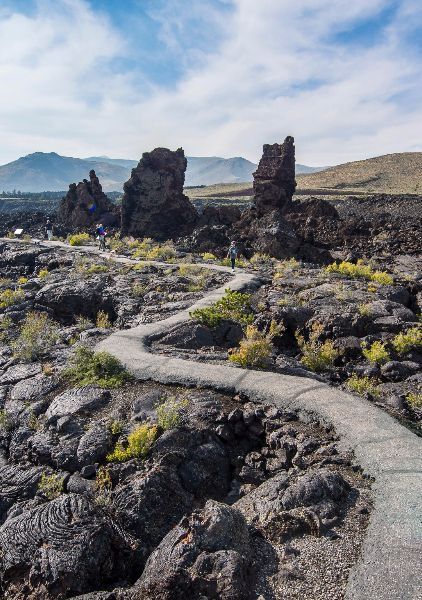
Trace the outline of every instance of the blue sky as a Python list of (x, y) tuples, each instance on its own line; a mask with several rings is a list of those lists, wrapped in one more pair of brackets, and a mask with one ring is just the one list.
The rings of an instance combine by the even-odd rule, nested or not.
[(333, 164), (393, 152), (422, 151), (422, 95), (420, 74), (422, 63), (422, 3), (418, 0), (254, 0), (31, 0), (0, 0), (0, 129), (4, 141), (0, 149), (0, 164), (34, 151), (54, 151), (70, 156), (106, 155), (138, 159), (143, 152), (159, 145), (174, 148), (183, 146), (188, 155), (244, 156), (256, 162), (264, 144), (282, 140), (286, 135), (295, 135), (298, 161), (313, 165)]

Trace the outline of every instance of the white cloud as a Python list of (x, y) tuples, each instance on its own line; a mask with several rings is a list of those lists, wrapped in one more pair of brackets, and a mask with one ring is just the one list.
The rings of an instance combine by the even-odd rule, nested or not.
[[(122, 75), (107, 69), (108, 61), (130, 51), (110, 22), (94, 13), (83, 0), (64, 0), (55, 3), (45, 0), (35, 18), (14, 15), (0, 22), (0, 81), (5, 84), (6, 94), (0, 94), (0, 125), (5, 134), (0, 156), (7, 160), (34, 150), (53, 150), (70, 155), (105, 154), (138, 158), (142, 152), (158, 145), (174, 148), (182, 145), (190, 155), (241, 155), (257, 160), (263, 143), (282, 140), (286, 134), (295, 135), (298, 161), (313, 164), (332, 164), (395, 151), (421, 150), (422, 118), (420, 105), (406, 103), (406, 95), (418, 93), (420, 62), (406, 45), (406, 31), (422, 20), (416, 0), (402, 0), (396, 20), (371, 47), (350, 47), (329, 41), (329, 35), (347, 28), (358, 19), (370, 18), (391, 3), (387, 0), (299, 0), (235, 0), (235, 10), (219, 21), (215, 11), (209, 12), (210, 18), (221, 27), (223, 40), (218, 46), (212, 45), (209, 54), (200, 53), (200, 62), (186, 61), (184, 76), (173, 89), (163, 89), (146, 82), (143, 89), (134, 86), (134, 77), (141, 78), (143, 72)], [(190, 15), (180, 10), (180, 0), (168, 0), (164, 13), (155, 11), (155, 19), (163, 24), (162, 35), (172, 52), (182, 52), (177, 35), (195, 35), (186, 29)], [(165, 16), (177, 15), (170, 23)]]

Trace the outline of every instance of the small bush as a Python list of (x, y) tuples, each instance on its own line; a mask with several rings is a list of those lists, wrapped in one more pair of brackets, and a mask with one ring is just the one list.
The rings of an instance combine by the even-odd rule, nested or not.
[(46, 475), (48, 474), (42, 472), (41, 478), (38, 484), (38, 491), (42, 493), (43, 496), (50, 500), (52, 500), (60, 496), (63, 492), (63, 488), (64, 478), (57, 474)]
[(101, 506), (106, 506), (110, 504), (111, 499), (112, 485), (112, 481), (110, 471), (108, 467), (102, 466), (98, 469), (96, 476), (95, 483), (95, 495), (94, 499), (95, 503)]
[(10, 428), (11, 424), (6, 411), (4, 409), (0, 409), (0, 431), (8, 431)]
[(214, 254), (209, 252), (206, 252), (201, 255), (201, 256), (204, 261), (213, 261), (217, 260), (217, 258)]
[(369, 346), (362, 344), (362, 352), (365, 358), (370, 362), (374, 364), (382, 364), (390, 360), (390, 354), (386, 348), (386, 344), (380, 341), (375, 341)]
[(23, 285), (27, 283), (28, 282), (28, 278), (23, 276), (22, 276), (18, 278), (18, 283), (19, 285)]
[(137, 297), (143, 297), (148, 290), (148, 286), (144, 284), (136, 283), (135, 283), (132, 288), (132, 294)]
[(46, 269), (41, 269), (38, 273), (38, 277), (42, 279), (46, 278), (49, 275), (49, 271)]
[[(236, 259), (236, 266), (240, 268), (244, 268), (248, 266), (248, 262), (245, 260), (238, 257)], [(230, 267), (231, 267), (231, 262), (230, 258), (227, 257), (217, 263), (223, 266)]]
[(252, 322), (253, 316), (250, 301), (250, 294), (243, 293), (226, 289), (225, 296), (209, 307), (194, 310), (190, 312), (190, 316), (204, 325), (212, 328), (218, 326), (223, 319), (232, 319), (245, 326)]
[(411, 407), (414, 408), (418, 409), (422, 409), (422, 393), (415, 393), (411, 392), (406, 395), (406, 400)]
[(74, 385), (83, 386), (91, 384), (96, 384), (104, 388), (114, 388), (119, 387), (132, 378), (125, 369), (119, 360), (107, 352), (96, 352), (95, 351), (83, 346), (77, 348), (70, 360), (70, 366), (63, 372), (63, 376), (67, 379)]
[(94, 323), (89, 319), (87, 318), (82, 315), (76, 317), (75, 322), (76, 320), (76, 327), (77, 327), (79, 331), (84, 331), (90, 329), (94, 327)]
[(114, 436), (120, 435), (120, 434), (123, 430), (124, 425), (122, 421), (118, 420), (114, 420), (109, 423), (108, 427), (110, 431), (110, 433)]
[(378, 388), (378, 381), (370, 377), (365, 376), (361, 377), (355, 374), (354, 374), (346, 381), (346, 385), (348, 389), (355, 392), (360, 395), (364, 395), (367, 393), (376, 398), (380, 397), (380, 392)]
[(179, 399), (172, 397), (167, 399), (162, 403), (157, 405), (156, 409), (157, 415), (157, 423), (160, 429), (164, 431), (177, 427), (181, 424), (181, 413), (188, 403), (187, 399)]
[(318, 323), (313, 323), (308, 342), (307, 343), (302, 335), (295, 335), (302, 354), (300, 362), (309, 369), (315, 372), (320, 372), (330, 369), (334, 364), (340, 353), (335, 348), (332, 340), (327, 340), (323, 342), (317, 341), (322, 332), (322, 326)]
[(397, 334), (392, 340), (392, 344), (395, 350), (399, 354), (405, 354), (413, 349), (417, 349), (422, 347), (422, 326), (417, 326), (410, 329), (406, 332)]
[(111, 328), (112, 324), (107, 313), (103, 311), (99, 311), (97, 314), (96, 322), (96, 326), (99, 328)]
[(0, 292), (0, 309), (3, 309), (19, 303), (25, 299), (25, 295), (23, 290), (19, 289), (15, 290), (9, 289)]
[(382, 285), (391, 285), (394, 281), (392, 276), (385, 272), (381, 271), (373, 271), (369, 265), (365, 264), (363, 260), (359, 259), (355, 264), (347, 261), (343, 261), (339, 263), (335, 262), (325, 268), (326, 273), (337, 273), (350, 278), (363, 278)]
[(358, 305), (358, 311), (361, 316), (366, 317), (370, 315), (371, 313), (370, 307), (369, 304), (363, 303)]
[(93, 274), (101, 273), (110, 271), (109, 270), (109, 266), (104, 264), (98, 264), (92, 263), (86, 270), (86, 274), (90, 275)]
[(284, 275), (293, 273), (295, 271), (301, 268), (301, 263), (293, 257), (292, 258), (277, 262), (275, 266), (275, 273), (273, 279), (278, 280), (276, 279), (281, 279)]
[(12, 344), (12, 348), (14, 352), (14, 356), (22, 360), (33, 360), (49, 352), (60, 338), (59, 330), (55, 323), (50, 319), (46, 313), (29, 312), (21, 326), (19, 336)]
[(135, 458), (145, 458), (149, 451), (157, 436), (157, 427), (146, 423), (143, 423), (128, 435), (126, 447), (119, 443), (118, 443), (113, 451), (106, 458), (108, 462), (123, 462)]
[(68, 236), (67, 240), (71, 246), (79, 246), (86, 245), (90, 240), (90, 236), (88, 233), (82, 232), (84, 233), (79, 233), (71, 235)]
[(255, 267), (271, 267), (275, 259), (273, 259), (270, 255), (266, 254), (259, 253), (255, 253), (251, 258), (250, 261), (251, 265)]
[(266, 336), (255, 327), (252, 325), (247, 325), (246, 334), (245, 338), (241, 340), (239, 348), (231, 353), (228, 360), (244, 368), (265, 368), (269, 366), (273, 347), (269, 336)]

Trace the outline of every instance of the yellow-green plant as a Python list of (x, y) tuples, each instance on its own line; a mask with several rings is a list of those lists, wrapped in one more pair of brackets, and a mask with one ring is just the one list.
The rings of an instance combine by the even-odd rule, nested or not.
[(67, 240), (71, 246), (79, 246), (86, 245), (90, 240), (90, 236), (87, 232), (84, 232), (75, 234), (68, 236)]
[(405, 332), (400, 333), (395, 336), (392, 341), (392, 345), (398, 354), (405, 354), (413, 349), (417, 349), (422, 347), (422, 328), (421, 324), (411, 328)]
[(370, 305), (366, 303), (362, 303), (358, 305), (358, 311), (360, 315), (365, 317), (370, 315), (371, 313)]
[(135, 458), (145, 458), (157, 437), (157, 426), (144, 423), (134, 429), (127, 437), (127, 443), (125, 447), (120, 443), (117, 444), (112, 452), (108, 454), (106, 458), (108, 462), (123, 462)]
[(139, 283), (135, 283), (132, 287), (132, 292), (134, 296), (138, 297), (142, 297), (147, 291), (148, 290), (148, 286), (144, 284)]
[(309, 336), (309, 340), (305, 341), (304, 336), (300, 334), (296, 335), (297, 342), (302, 353), (300, 361), (303, 364), (309, 369), (315, 372), (320, 372), (330, 369), (340, 354), (338, 350), (335, 348), (332, 340), (327, 340), (323, 342), (318, 341), (324, 327), (319, 323), (313, 323)]
[(386, 343), (379, 341), (375, 341), (369, 346), (363, 342), (362, 347), (362, 353), (366, 359), (370, 362), (374, 364), (382, 364), (390, 360), (390, 355), (386, 347)]
[(250, 258), (250, 262), (252, 266), (257, 267), (267, 267), (265, 266), (271, 267), (275, 259), (273, 259), (270, 255), (261, 253), (256, 253)]
[(44, 472), (42, 474), (38, 484), (38, 491), (42, 493), (47, 499), (52, 500), (58, 497), (62, 494), (63, 490), (64, 478), (58, 474), (54, 474), (48, 475)]
[(301, 263), (293, 257), (282, 261), (278, 261), (275, 266), (275, 272), (273, 278), (275, 280), (280, 279), (287, 274), (290, 274), (301, 268)]
[(418, 409), (422, 409), (422, 393), (413, 392), (409, 392), (406, 396), (406, 400), (411, 407), (414, 408)]
[(96, 326), (99, 328), (111, 328), (112, 324), (107, 313), (104, 311), (100, 310), (97, 314), (96, 322)]
[(114, 420), (109, 423), (108, 427), (110, 431), (110, 433), (114, 436), (120, 435), (120, 434), (123, 430), (124, 425), (122, 421), (118, 420)]
[(28, 282), (28, 278), (23, 276), (22, 276), (18, 278), (18, 283), (19, 285), (23, 285)]
[(80, 315), (75, 318), (76, 323), (76, 327), (77, 327), (79, 331), (84, 331), (90, 329), (94, 327), (94, 325), (92, 321), (86, 317), (82, 315)]
[(213, 261), (217, 260), (217, 258), (214, 254), (209, 252), (206, 252), (201, 255), (201, 256), (204, 261)]
[(0, 431), (7, 431), (10, 427), (11, 424), (8, 416), (6, 411), (4, 409), (0, 409)]
[(79, 346), (76, 350), (70, 360), (69, 367), (63, 372), (63, 376), (67, 379), (74, 385), (84, 386), (91, 384), (96, 384), (104, 388), (114, 388), (122, 386), (125, 382), (130, 380), (131, 376), (125, 369), (119, 360), (107, 352), (98, 352), (83, 346)]
[(110, 471), (108, 467), (102, 466), (98, 469), (96, 476), (95, 483), (95, 495), (94, 499), (95, 503), (102, 506), (106, 506), (110, 503), (111, 499), (112, 487), (112, 481)]
[(373, 271), (369, 265), (365, 264), (363, 260), (359, 259), (356, 264), (348, 261), (342, 261), (339, 263), (335, 262), (325, 268), (326, 273), (337, 273), (350, 278), (362, 278), (383, 285), (389, 285), (393, 283), (393, 277), (387, 273), (382, 271)]
[(46, 278), (49, 275), (49, 271), (46, 269), (41, 269), (38, 273), (38, 277), (42, 279)]
[(370, 377), (364, 376), (360, 377), (356, 374), (354, 374), (346, 380), (346, 385), (348, 389), (355, 392), (360, 395), (364, 395), (368, 393), (374, 397), (377, 398), (381, 395), (378, 387), (379, 383), (376, 379)]
[(6, 308), (13, 305), (17, 304), (23, 301), (25, 297), (24, 291), (20, 289), (13, 290), (11, 289), (6, 289), (0, 293), (0, 309)]
[(195, 319), (204, 325), (210, 327), (216, 327), (224, 319), (232, 319), (240, 323), (245, 326), (252, 322), (253, 317), (250, 300), (250, 294), (243, 293), (226, 289), (225, 296), (209, 307), (192, 311), (190, 313), (191, 318)]
[(229, 356), (229, 361), (234, 363), (244, 368), (265, 368), (269, 366), (273, 348), (270, 336), (266, 336), (253, 325), (248, 325), (246, 329), (246, 335), (240, 342), (239, 348), (233, 351)]
[(59, 330), (56, 324), (50, 319), (46, 313), (30, 312), (26, 317), (21, 326), (19, 336), (13, 341), (12, 346), (15, 357), (22, 360), (34, 360), (49, 352), (60, 338)]
[(175, 397), (171, 397), (156, 406), (157, 420), (157, 426), (164, 431), (174, 428), (180, 425), (182, 412), (188, 404), (188, 400), (185, 398), (179, 399)]
[(96, 263), (92, 264), (86, 269), (86, 273), (87, 275), (100, 273), (109, 271), (109, 266), (105, 264), (94, 264)]

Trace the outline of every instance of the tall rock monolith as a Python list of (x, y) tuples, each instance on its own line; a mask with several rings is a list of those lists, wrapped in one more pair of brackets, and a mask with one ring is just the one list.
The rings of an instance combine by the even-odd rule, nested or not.
[(164, 148), (157, 148), (152, 151), (144, 153), (139, 163), (132, 171), (130, 179), (124, 184), (124, 193), (121, 210), (121, 235), (132, 235), (136, 237), (149, 237), (159, 240), (169, 239), (191, 234), (198, 218), (197, 212), (187, 196), (183, 195), (183, 189), (187, 162), (182, 147), (175, 151)]
[(116, 208), (103, 191), (98, 178), (93, 169), (89, 173), (89, 181), (85, 179), (77, 184), (73, 183), (69, 185), (69, 191), (61, 201), (58, 212), (58, 218), (66, 227), (84, 228), (100, 222), (106, 225), (112, 223), (116, 218)]

